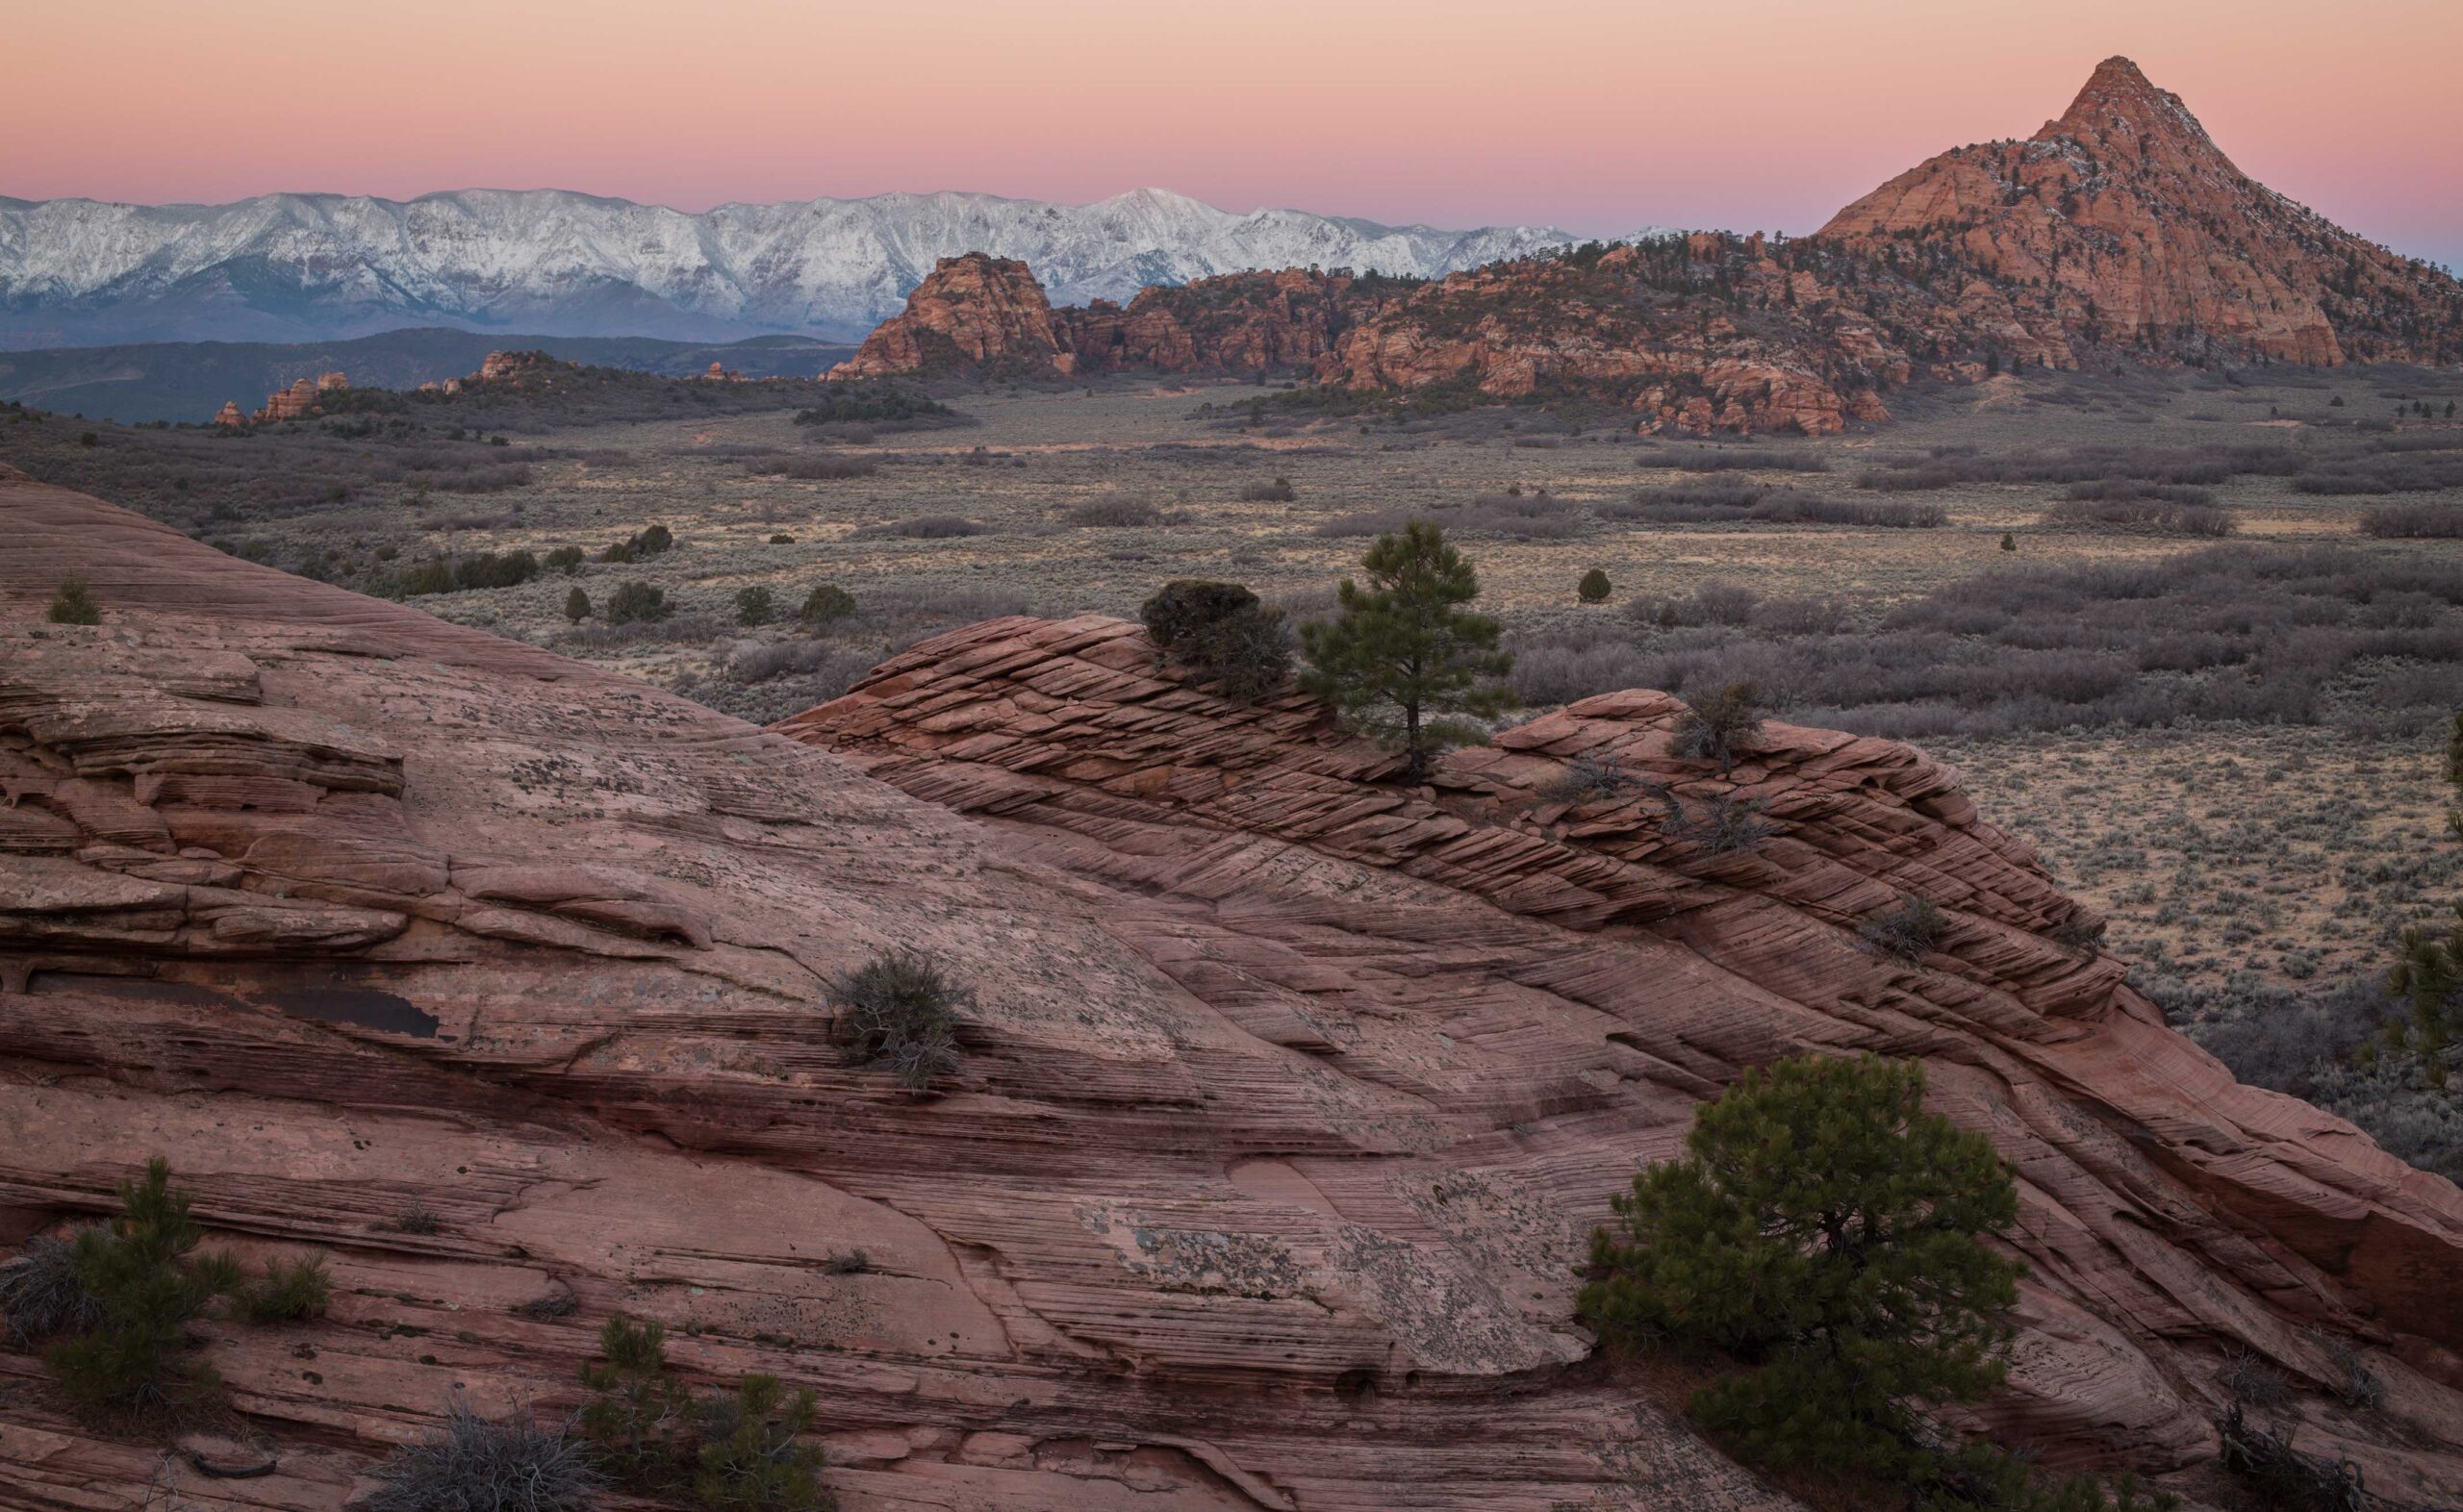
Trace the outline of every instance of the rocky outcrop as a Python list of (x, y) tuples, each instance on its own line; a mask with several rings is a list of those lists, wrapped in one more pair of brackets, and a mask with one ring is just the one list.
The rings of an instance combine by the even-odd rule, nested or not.
[[(1150, 957), (1114, 931), (1147, 905), (1007, 850), (976, 822), (866, 778), (846, 760), (544, 653), (228, 558), (132, 515), (11, 475), (0, 497), (0, 1246), (108, 1208), (113, 1181), (166, 1152), (216, 1239), (252, 1257), (311, 1247), (331, 1255), (338, 1298), (317, 1324), (208, 1327), (208, 1355), (278, 1464), (266, 1477), (215, 1481), (63, 1415), (32, 1356), (0, 1350), (0, 1509), (121, 1504), (158, 1475), (219, 1507), (337, 1507), (389, 1445), (432, 1429), (457, 1387), (488, 1411), (567, 1409), (599, 1322), (617, 1309), (670, 1322), (679, 1363), (711, 1379), (765, 1369), (818, 1389), (842, 1507), (1310, 1508), (1786, 1507), (1663, 1415), (1576, 1368), (1589, 1346), (1566, 1315), (1578, 1213), (1509, 1189), (1526, 1094), (1462, 1116), (1409, 1088), (1321, 1065), (1306, 1035), (1384, 1022), (1378, 997), (1307, 1007), (1323, 967), (1274, 987), (1299, 961), (1202, 930)], [(829, 977), (901, 945), (923, 947), (977, 992), (960, 1076), (927, 1099), (851, 1064), (833, 1043)], [(100, 627), (42, 623), (57, 579), (79, 569), (105, 607)], [(516, 1304), (569, 1295), (568, 1318), (522, 1317)], [(398, 1230), (414, 1204), (439, 1215), (433, 1233)]]
[[(2246, 1087), (2166, 1025), (2095, 941), (2100, 922), (2055, 888), (2027, 847), (1981, 819), (1951, 771), (1895, 743), (1775, 725), (1727, 780), (1671, 753), (1682, 704), (1642, 691), (1587, 700), (1447, 758), (1426, 789), (1397, 787), (1389, 755), (1336, 734), (1307, 699), (1231, 705), (1179, 682), (1132, 625), (1083, 619), (990, 623), (915, 647), (841, 699), (779, 725), (916, 795), (982, 820), (999, 847), (1110, 898), (1109, 932), (1241, 1025), (1307, 1055), (1324, 1076), (1391, 1095), (1373, 1098), (1372, 1139), (1477, 1175), (1435, 1177), (1430, 1221), (1465, 1239), (1518, 1207), (1517, 1263), (1538, 1277), (1577, 1263), (1574, 1238), (1636, 1166), (1675, 1150), (1694, 1102), (1749, 1067), (1784, 1054), (1865, 1049), (1925, 1060), (1940, 1109), (1991, 1136), (2021, 1175), (2022, 1216), (2013, 1243), (2032, 1267), (2012, 1389), (1983, 1414), (2000, 1431), (2061, 1458), (2110, 1455), (2173, 1465), (2211, 1453), (2222, 1362), (2247, 1350), (2303, 1379), (2301, 1442), (2349, 1451), (2380, 1492), (2444, 1503), (2463, 1482), (2453, 1442), (2405, 1447), (2314, 1391), (2340, 1378), (2325, 1351), (2336, 1338), (2360, 1338), (2430, 1419), (2451, 1422), (2463, 1317), (2447, 1285), (2463, 1254), (2463, 1196), (2384, 1155), (2349, 1126), (2290, 1098)], [(1396, 1172), (1350, 1152), (1282, 1160), (1345, 1216), (1392, 1198)], [(1864, 946), (1858, 925), (1917, 896), (1949, 920), (1934, 950), (1905, 962)], [(1754, 801), (1777, 834), (1746, 853), (1714, 855), (1700, 841), (1716, 805)], [(1576, 760), (1616, 774), (1587, 799), (1561, 795)], [(1562, 1292), (1535, 1279), (1534, 1306), (1562, 1306)]]
[(827, 377), (843, 379), (922, 374), (1042, 375), (1067, 374), (1072, 366), (1054, 327), (1053, 311), (1042, 288), (1025, 263), (978, 253), (942, 259), (909, 296), (904, 311), (872, 331), (854, 357), (831, 369)]
[(1226, 275), (1173, 288), (1149, 287), (1124, 310), (1105, 301), (1055, 312), (1077, 373), (1131, 369), (1182, 373), (1240, 373), (1316, 368), (1333, 354), (1343, 332), (1414, 286), (1414, 282), (1290, 269), (1278, 272)]
[(2109, 347), (2328, 364), (2354, 360), (2443, 362), (2463, 354), (2463, 286), (2437, 270), (2360, 239), (2247, 177), (2231, 163), (2177, 96), (2156, 88), (2127, 58), (2103, 62), (2067, 112), (2028, 139), (1954, 149), (1901, 175), (1841, 212), (1817, 235), (1828, 243), (1864, 249), (1893, 269), (1935, 265), (1989, 285), (1988, 301), (2019, 317), (2050, 315), (2077, 340)]
[[(1694, 1105), (1745, 1067), (1806, 1048), (1922, 1056), (1942, 1111), (1992, 1135), (2021, 1174), (2029, 1283), (2018, 1374), (1988, 1420), (2061, 1461), (2197, 1462), (2227, 1350), (2254, 1349), (2296, 1376), (2302, 1447), (2352, 1453), (2380, 1493), (2448, 1502), (2463, 1482), (2453, 1363), (2463, 1198), (2302, 1103), (2244, 1088), (2160, 1022), (2022, 846), (1979, 819), (1949, 770), (1888, 743), (1780, 728), (1724, 782), (1667, 754), (1674, 701), (1645, 693), (1591, 700), (1454, 757), (1420, 790), (1296, 697), (1235, 705), (1182, 683), (1123, 622), (1003, 620), (916, 646), (837, 702), (767, 732), (540, 651), (229, 558), (132, 515), (13, 476), (0, 479), (0, 1246), (108, 1207), (113, 1181), (164, 1151), (216, 1239), (254, 1256), (312, 1247), (332, 1256), (334, 1312), (312, 1325), (211, 1324), (206, 1348), (273, 1474), (214, 1482), (57, 1411), (32, 1357), (0, 1351), (0, 1509), (115, 1504), (158, 1474), (236, 1509), (338, 1506), (388, 1445), (431, 1428), (457, 1386), (487, 1410), (564, 1411), (599, 1321), (618, 1309), (669, 1322), (678, 1361), (705, 1379), (763, 1369), (814, 1388), (846, 1508), (1740, 1509), (1790, 1507), (1597, 1366), (1570, 1306), (1584, 1237), (1638, 1164), (1674, 1150)], [(923, 1098), (847, 1060), (833, 1039), (829, 977), (895, 945), (922, 948), (975, 991), (958, 1074)], [(1862, 950), (1855, 923), (1916, 894), (1949, 916), (1938, 951), (1909, 963)], [(1763, 797), (1778, 835), (1747, 854), (1702, 854), (1690, 819), (1738, 793)], [(2382, 1415), (2330, 1406), (2330, 1341), (2353, 1342), (2389, 1384)], [(1576, 756), (1666, 786), (1687, 824), (1639, 785), (1575, 805), (1551, 794)], [(105, 606), (100, 626), (47, 625), (42, 605), (73, 569)], [(564, 1318), (513, 1310), (550, 1295), (578, 1304)]]
[(1571, 249), (1472, 268), (1425, 285), (1310, 271), (1239, 275), (1146, 290), (1127, 308), (1051, 309), (1024, 265), (952, 259), (837, 376), (976, 372), (993, 364), (1036, 377), (1118, 369), (1180, 372), (1305, 371), (1319, 382), (1406, 393), (1453, 387), (1499, 400), (1575, 395), (1631, 410), (1640, 430), (1830, 433), (1889, 417), (1886, 395), (1917, 377), (1970, 383), (2001, 367), (2074, 369), (2084, 361), (2450, 361), (2463, 356), (2463, 283), (2347, 233), (2240, 174), (2175, 97), (2155, 89), (2125, 59), (2101, 65), (2070, 110), (2029, 140), (1957, 149), (1916, 168), (1843, 211), (1814, 239), (1701, 233)]

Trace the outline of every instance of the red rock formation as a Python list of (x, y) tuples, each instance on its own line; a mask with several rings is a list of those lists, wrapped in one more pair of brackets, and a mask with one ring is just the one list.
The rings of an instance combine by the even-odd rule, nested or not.
[[(1950, 770), (1891, 743), (1775, 725), (1727, 781), (1670, 753), (1682, 704), (1640, 691), (1590, 699), (1447, 758), (1427, 790), (1391, 787), (1392, 757), (1330, 732), (1321, 710), (1296, 697), (1239, 707), (1189, 690), (1163, 672), (1136, 626), (1094, 619), (996, 622), (938, 639), (886, 664), (847, 696), (776, 727), (853, 759), (874, 775), (988, 825), (992, 848), (1113, 899), (1109, 932), (1254, 1033), (1304, 1051), (1327, 1073), (1425, 1100), (1434, 1126), (1390, 1107), (1376, 1117), (1380, 1135), (1479, 1175), (1433, 1222), (1461, 1236), (1520, 1200), (1553, 1212), (1533, 1273), (1575, 1264), (1570, 1242), (1639, 1162), (1674, 1151), (1695, 1101), (1750, 1066), (1791, 1052), (1864, 1049), (1925, 1059), (1940, 1110), (1992, 1137), (2022, 1177), (2018, 1247), (2032, 1267), (2012, 1389), (1983, 1414), (2002, 1431), (2065, 1457), (2100, 1453), (2174, 1463), (2211, 1453), (2221, 1361), (2247, 1348), (2312, 1383), (2336, 1379), (2320, 1333), (2366, 1338), (2427, 1415), (2452, 1423), (2463, 1311), (2450, 1284), (2463, 1256), (2463, 1194), (2387, 1157), (2349, 1126), (2293, 1099), (2238, 1085), (2127, 985), (2123, 964), (2075, 942), (2100, 923), (2055, 889), (2029, 848), (1980, 819)], [(2447, 1500), (2463, 1481), (2458, 1438), (2413, 1448), (2304, 1398), (2302, 1442), (2351, 1453), (2382, 1493)], [(1743, 796), (1762, 800), (1780, 833), (1749, 855), (1712, 856), (1665, 830), (1659, 783), (1689, 811)], [(1285, 1157), (1301, 1183), (1345, 1216), (1369, 1211), (1397, 1181), (1353, 1153)], [(1862, 948), (1856, 926), (1916, 895), (1952, 921), (1938, 949), (1911, 965)], [(1614, 765), (1634, 780), (1623, 795), (1575, 805), (1549, 796), (1575, 756)]]
[(303, 418), (317, 412), (317, 397), (318, 391), (314, 380), (303, 377), (285, 390), (268, 394), (266, 405), (251, 419), (260, 422), (272, 422)]
[(2125, 59), (2101, 65), (2070, 110), (2029, 140), (1958, 149), (1916, 168), (1841, 213), (1816, 238), (1797, 240), (1709, 234), (1478, 267), (1406, 293), (1384, 281), (1374, 298), (1345, 276), (1297, 271), (1235, 275), (1144, 290), (1127, 307), (1051, 310), (1026, 267), (978, 255), (948, 261), (834, 377), (1002, 370), (1047, 376), (1120, 368), (1191, 373), (1303, 368), (1321, 382), (1406, 391), (1458, 384), (1498, 400), (1566, 392), (1631, 408), (1640, 429), (1837, 432), (1851, 422), (1888, 419), (1885, 394), (1920, 373), (1947, 383), (1975, 381), (1993, 366), (2073, 368), (2085, 354), (2146, 360), (2447, 361), (2463, 358), (2463, 283), (2346, 233), (2239, 173), (2176, 98), (2154, 89)]
[(1125, 310), (1105, 300), (1054, 313), (1078, 372), (1139, 369), (1171, 372), (1239, 373), (1317, 366), (1333, 353), (1343, 331), (1383, 306), (1399, 286), (1393, 281), (1359, 282), (1349, 275), (1294, 270), (1224, 275), (1176, 287), (1151, 287), (1141, 290)]
[[(1639, 1162), (1673, 1150), (1693, 1104), (1745, 1066), (1809, 1046), (1924, 1056), (1942, 1111), (1992, 1135), (2022, 1174), (2027, 1332), (1996, 1425), (2057, 1455), (2176, 1463), (2207, 1453), (2223, 1350), (2246, 1344), (2310, 1383), (2335, 1369), (2306, 1325), (2359, 1342), (2390, 1387), (2387, 1413), (2349, 1416), (2299, 1399), (2303, 1447), (2351, 1452), (2377, 1492), (2451, 1500), (2459, 1399), (2425, 1373), (2463, 1339), (2453, 1288), (2463, 1197), (2300, 1102), (2246, 1089), (2159, 1023), (2112, 961), (2051, 936), (2087, 920), (2017, 843), (1978, 819), (1949, 771), (1892, 743), (1781, 728), (1724, 783), (1667, 756), (1672, 701), (1643, 693), (1589, 701), (1452, 758), (1424, 791), (1299, 700), (1232, 705), (1160, 675), (1137, 629), (1112, 620), (995, 622), (915, 647), (841, 700), (768, 733), (547, 653), (229, 558), (122, 510), (0, 476), (0, 1243), (106, 1208), (113, 1180), (167, 1151), (219, 1244), (329, 1253), (337, 1299), (317, 1323), (209, 1326), (206, 1353), (278, 1462), (265, 1478), (209, 1481), (171, 1462), (177, 1490), (265, 1512), (340, 1506), (386, 1446), (431, 1428), (457, 1385), (487, 1410), (566, 1410), (598, 1323), (615, 1309), (668, 1321), (678, 1362), (705, 1380), (764, 1369), (817, 1389), (841, 1504), (862, 1508), (1756, 1509), (1792, 1506), (1590, 1368), (1569, 1307), (1584, 1235)], [(961, 1071), (934, 1096), (910, 1098), (833, 1047), (828, 978), (891, 945), (920, 945), (976, 990)], [(0, 1351), (0, 1509), (119, 1505), (164, 1464), (157, 1447), (100, 1436), (56, 1410), (29, 1355)], [(1627, 797), (1572, 809), (1543, 795), (1572, 755), (1616, 760), (1697, 805), (1739, 790), (1765, 796), (1783, 833), (1751, 854), (1711, 859), (1664, 836), (1656, 806)], [(1861, 952), (1852, 924), (1914, 893), (1951, 917), (1940, 952), (1910, 965)], [(47, 625), (42, 608), (66, 571), (83, 571), (110, 612), (100, 627)], [(563, 1320), (510, 1310), (549, 1293), (578, 1300)], [(432, 1234), (393, 1226), (413, 1202), (441, 1215)]]
[(1332, 354), (1342, 330), (1390, 298), (1393, 281), (1361, 284), (1349, 275), (1301, 270), (1226, 275), (1177, 287), (1143, 289), (1125, 309), (1109, 301), (1054, 310), (1025, 263), (969, 254), (945, 260), (909, 297), (905, 312), (877, 327), (854, 358), (831, 370), (829, 378), (1001, 374), (1052, 377), (1128, 369), (1172, 372), (1245, 372), (1314, 365)]
[(1070, 372), (1073, 365), (1054, 328), (1053, 312), (1044, 291), (1025, 263), (978, 252), (943, 259), (909, 296), (903, 314), (880, 324), (867, 339), (854, 357), (831, 369), (827, 377), (845, 379), (926, 373), (1048, 374)]
[(320, 393), (343, 390), (348, 388), (348, 379), (344, 372), (337, 370), (322, 373), (317, 376), (316, 383), (316, 391)]
[(248, 416), (240, 410), (235, 401), (226, 401), (215, 417), (213, 424), (221, 427), (243, 427), (249, 423)]
[(2155, 88), (2127, 58), (2102, 63), (2069, 110), (2027, 139), (1955, 149), (1916, 167), (1841, 211), (1818, 235), (1826, 242), (1866, 250), (1895, 269), (1932, 263), (1991, 286), (1981, 300), (2023, 323), (2050, 315), (2074, 339), (2106, 346), (2200, 350), (2330, 365), (2346, 360), (2447, 361), (2463, 354), (2463, 290), (2450, 277), (2353, 236), (2246, 176), (2225, 157), (2176, 95)]

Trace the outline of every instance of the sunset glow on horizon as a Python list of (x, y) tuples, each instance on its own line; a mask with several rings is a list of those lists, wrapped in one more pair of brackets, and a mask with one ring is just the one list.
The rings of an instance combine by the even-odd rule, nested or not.
[(1989, 0), (1769, 0), (1753, 11), (1591, 0), (1182, 6), (1075, 0), (1034, 6), (966, 0), (927, 8), (763, 0), (438, 0), (420, 5), (108, 0), (13, 16), (0, 118), (0, 195), (215, 203), (283, 189), (411, 196), (465, 187), (560, 188), (700, 211), (714, 204), (952, 189), (1078, 202), (1154, 185), (1239, 212), (1268, 206), (1438, 225), (1549, 223), (1594, 235), (1656, 224), (1806, 231), (1887, 178), (1953, 144), (2030, 134), (2061, 111), (2101, 58), (2125, 53), (2185, 101), (2242, 169), (2357, 232), (2407, 253), (2463, 264), (2463, 7), (2411, 0), (2326, 8), (2272, 0), (2011, 5)]

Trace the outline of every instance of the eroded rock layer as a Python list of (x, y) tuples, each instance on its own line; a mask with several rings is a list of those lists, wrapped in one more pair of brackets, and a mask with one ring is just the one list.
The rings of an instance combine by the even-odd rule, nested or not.
[[(1562, 1305), (1550, 1275), (1577, 1262), (1573, 1241), (1636, 1166), (1676, 1149), (1695, 1103), (1749, 1066), (1801, 1051), (1867, 1050), (1924, 1059), (1940, 1109), (1993, 1138), (2022, 1179), (2018, 1248), (2032, 1266), (2012, 1388), (1982, 1414), (1998, 1431), (2054, 1456), (2179, 1464), (2210, 1454), (2222, 1362), (2254, 1352), (2314, 1387), (2339, 1380), (2332, 1342), (2362, 1338), (2430, 1421), (2455, 1428), (2463, 1197), (2306, 1103), (2247, 1087), (2171, 1029), (2095, 942), (2101, 923), (2055, 888), (2028, 847), (1980, 819), (1951, 770), (1895, 743), (1776, 725), (1728, 778), (1670, 754), (1682, 704), (1644, 691), (1588, 699), (1447, 758), (1426, 789), (1395, 786), (1390, 757), (1331, 732), (1319, 708), (1297, 697), (1244, 707), (1189, 688), (1125, 622), (998, 621), (915, 647), (841, 699), (778, 725), (919, 796), (984, 820), (1003, 848), (1114, 895), (1106, 927), (1255, 1033), (1305, 1054), (1318, 1074), (1391, 1094), (1373, 1127), (1402, 1151), (1446, 1148), (1473, 1173), (1441, 1181), (1421, 1212), (1437, 1230), (1469, 1237), (1510, 1213), (1536, 1308)], [(2313, 1391), (2300, 1401), (2303, 1442), (2340, 1441), (2383, 1493), (2450, 1499), (2457, 1486), (2450, 1444), (2408, 1447)], [(1347, 1217), (1391, 1201), (1390, 1170), (1350, 1156), (1287, 1156), (1280, 1163)], [(1905, 962), (1865, 945), (1858, 926), (1920, 896), (1947, 920), (1935, 950)], [(1752, 802), (1774, 835), (1744, 852), (1715, 854), (1704, 842), (1718, 804)], [(1564, 795), (1579, 762), (1590, 795)]]
[[(456, 1389), (489, 1411), (569, 1409), (599, 1323), (617, 1309), (671, 1323), (677, 1361), (702, 1379), (765, 1369), (819, 1391), (839, 1504), (851, 1509), (1784, 1507), (1678, 1425), (1586, 1370), (1564, 1266), (1585, 1213), (1514, 1178), (1548, 1162), (1510, 1126), (1556, 1099), (1485, 1053), (1425, 1073), (1495, 1085), (1464, 1107), (1326, 1065), (1300, 1026), (1402, 1033), (1414, 1055), (1442, 1044), (1402, 993), (1327, 961), (1278, 987), (1301, 956), (1205, 927), (1174, 940), (1179, 904), (1075, 877), (995, 842), (981, 824), (867, 778), (847, 760), (541, 652), (226, 557), (133, 515), (10, 474), (0, 478), (0, 1247), (109, 1209), (114, 1182), (165, 1152), (217, 1243), (252, 1258), (311, 1247), (330, 1255), (338, 1298), (317, 1324), (208, 1323), (206, 1354), (279, 1463), (270, 1476), (224, 1481), (64, 1417), (32, 1354), (0, 1350), (0, 1509), (124, 1508), (157, 1476), (199, 1506), (335, 1508), (390, 1445), (433, 1429)], [(826, 978), (898, 945), (921, 946), (976, 992), (963, 1072), (938, 1096), (912, 1098), (835, 1047)], [(100, 627), (43, 624), (53, 585), (76, 570), (106, 607)], [(1475, 950), (1426, 967), (1465, 991), (1489, 978)], [(1403, 960), (1419, 948), (1372, 928), (1362, 945)], [(526, 1317), (515, 1306), (567, 1296), (569, 1317)]]
[[(2349, 1451), (2380, 1492), (2432, 1502), (2458, 1490), (2454, 1274), (2463, 1198), (2302, 1103), (2244, 1088), (2160, 1023), (2023, 847), (1978, 819), (1948, 770), (1890, 743), (1782, 729), (1726, 782), (1667, 757), (1673, 702), (1647, 693), (1592, 700), (1454, 758), (1420, 791), (1298, 699), (1240, 706), (1188, 686), (1125, 623), (1001, 621), (919, 645), (841, 700), (766, 732), (545, 653), (224, 557), (121, 510), (0, 477), (0, 1246), (107, 1209), (114, 1181), (165, 1152), (219, 1242), (253, 1257), (310, 1247), (332, 1256), (336, 1305), (312, 1325), (209, 1324), (206, 1353), (279, 1463), (265, 1478), (222, 1481), (63, 1416), (31, 1355), (0, 1352), (0, 1508), (119, 1507), (157, 1475), (206, 1506), (334, 1507), (390, 1444), (431, 1429), (457, 1388), (491, 1411), (568, 1409), (598, 1323), (615, 1310), (666, 1320), (697, 1378), (768, 1370), (818, 1390), (840, 1504), (851, 1508), (1779, 1508), (1789, 1505), (1599, 1370), (1570, 1306), (1584, 1237), (1638, 1165), (1675, 1149), (1695, 1104), (1747, 1066), (1796, 1050), (1867, 1047), (1925, 1058), (1942, 1110), (1992, 1134), (2023, 1177), (2026, 1328), (2014, 1385), (1984, 1416), (2059, 1460), (2190, 1465), (2210, 1452), (2221, 1363), (2247, 1348), (2295, 1375), (2303, 1447)], [(889, 946), (922, 947), (974, 990), (961, 1071), (931, 1097), (907, 1096), (836, 1046), (826, 980)], [(1854, 924), (1914, 894), (1950, 919), (1936, 954), (1902, 963), (1861, 948)], [(1693, 820), (1738, 792), (1762, 797), (1779, 833), (1747, 854), (1702, 855)], [(2331, 1405), (2332, 1343), (2353, 1342), (2389, 1384), (2385, 1414)], [(98, 627), (42, 624), (42, 603), (72, 569), (106, 606)], [(1579, 755), (1631, 775), (1577, 806), (1549, 795)]]

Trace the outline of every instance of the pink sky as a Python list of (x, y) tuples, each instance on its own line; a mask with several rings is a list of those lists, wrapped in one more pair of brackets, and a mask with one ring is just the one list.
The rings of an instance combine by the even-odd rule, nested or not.
[(1369, 0), (1365, 3), (893, 0), (94, 0), (13, 14), (0, 73), (0, 195), (215, 202), (283, 189), (410, 196), (444, 188), (553, 186), (677, 206), (955, 188), (1077, 202), (1153, 184), (1242, 211), (1267, 205), (1447, 225), (1548, 221), (1590, 234), (1659, 224), (1808, 230), (1883, 179), (1951, 144), (2029, 133), (2061, 110), (2099, 59), (2123, 52), (2185, 100), (2244, 169), (2359, 232), (2409, 253), (2463, 263), (2463, 8), (2450, 0), (1765, 0), (1750, 7), (1578, 0)]

